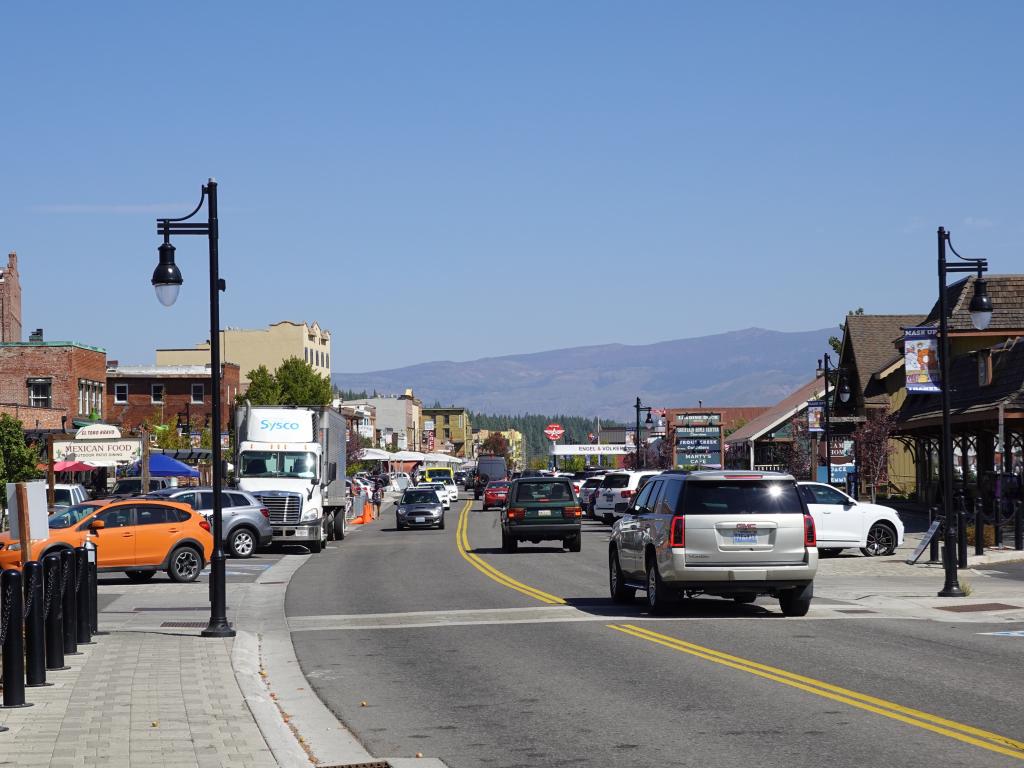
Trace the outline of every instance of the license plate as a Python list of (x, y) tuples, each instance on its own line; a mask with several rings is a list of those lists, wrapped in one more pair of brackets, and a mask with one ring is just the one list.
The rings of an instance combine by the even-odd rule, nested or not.
[(613, 495), (609, 493), (608, 494), (604, 494), (604, 497), (606, 501), (611, 501), (613, 497)]
[(757, 533), (734, 532), (733, 537), (733, 545), (750, 544), (757, 544)]
[(422, 523), (426, 521), (424, 517), (414, 517), (414, 522), (418, 523)]
[(540, 517), (549, 517), (553, 514), (551, 510), (545, 510), (538, 510), (536, 514)]

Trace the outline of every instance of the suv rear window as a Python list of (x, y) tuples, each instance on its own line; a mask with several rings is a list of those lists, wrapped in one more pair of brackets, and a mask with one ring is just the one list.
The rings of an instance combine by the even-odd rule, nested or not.
[(564, 481), (552, 481), (548, 482), (519, 482), (516, 492), (516, 501), (526, 502), (569, 501), (573, 500), (573, 493), (570, 485)]
[(715, 514), (734, 515), (757, 514), (803, 514), (803, 508), (794, 482), (748, 481), (692, 481), (684, 484), (684, 503), (682, 507), (684, 514)]
[(626, 488), (629, 484), (629, 475), (623, 474), (612, 474), (605, 477), (601, 484), (601, 487), (606, 488)]

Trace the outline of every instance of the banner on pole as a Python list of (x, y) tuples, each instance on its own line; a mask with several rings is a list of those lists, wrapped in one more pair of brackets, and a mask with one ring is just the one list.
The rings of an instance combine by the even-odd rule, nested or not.
[(812, 400), (807, 403), (808, 432), (816, 433), (820, 433), (824, 431), (823, 421), (824, 421), (824, 400)]
[(933, 327), (904, 328), (904, 355), (906, 379), (906, 388), (908, 393), (937, 393), (941, 391), (938, 351), (938, 330)]

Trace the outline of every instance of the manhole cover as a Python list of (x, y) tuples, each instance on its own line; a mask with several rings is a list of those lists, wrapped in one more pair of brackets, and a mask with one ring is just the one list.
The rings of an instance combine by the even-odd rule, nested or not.
[(1020, 609), (1020, 606), (1011, 605), (999, 603), (983, 603), (979, 604), (939, 607), (939, 610), (954, 612), (972, 612), (995, 611)]
[(846, 614), (876, 614), (877, 612), (872, 610), (866, 609), (837, 609), (836, 612)]
[(207, 626), (208, 622), (169, 621), (161, 623), (160, 628), (202, 628)]

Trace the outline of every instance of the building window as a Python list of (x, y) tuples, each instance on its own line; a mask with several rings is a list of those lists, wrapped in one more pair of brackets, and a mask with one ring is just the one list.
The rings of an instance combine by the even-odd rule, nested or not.
[(32, 378), (27, 380), (27, 385), (29, 392), (29, 405), (32, 407), (43, 407), (48, 408), (52, 407), (52, 382), (50, 378)]
[(205, 394), (205, 388), (203, 383), (193, 383), (191, 386), (191, 402), (194, 404), (201, 404), (204, 402)]
[(164, 404), (164, 384), (151, 384), (151, 403), (156, 404)]
[(114, 400), (115, 404), (128, 404), (128, 385), (120, 383), (114, 385)]
[(450, 439), (451, 435), (450, 429), (446, 428), (445, 430), (444, 428), (444, 436), (446, 440)]
[(325, 353), (325, 367), (329, 367), (330, 363), (329, 362), (329, 353)]
[(78, 414), (87, 414), (87, 382), (80, 379), (78, 382)]
[(308, 348), (304, 348), (305, 362), (308, 364), (310, 361), (310, 351)]

